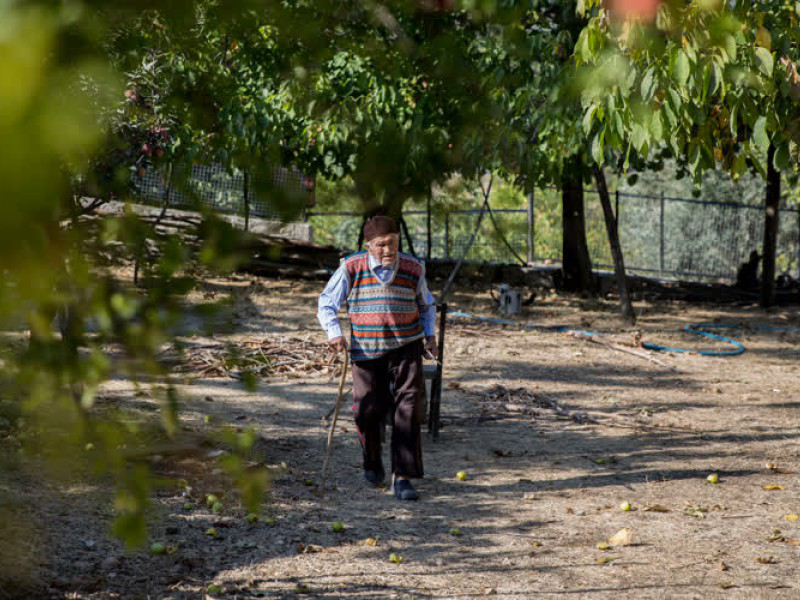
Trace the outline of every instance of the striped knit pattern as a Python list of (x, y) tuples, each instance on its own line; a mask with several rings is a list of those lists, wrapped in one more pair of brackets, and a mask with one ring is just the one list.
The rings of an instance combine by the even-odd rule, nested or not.
[(348, 297), (348, 312), (351, 324), (351, 357), (353, 361), (377, 358), (389, 351), (424, 337), (417, 301), (417, 291), (423, 271), (422, 265), (417, 259), (399, 252), (393, 279), (385, 284), (380, 281), (369, 267), (368, 251), (361, 251), (343, 259), (350, 283), (350, 291)]

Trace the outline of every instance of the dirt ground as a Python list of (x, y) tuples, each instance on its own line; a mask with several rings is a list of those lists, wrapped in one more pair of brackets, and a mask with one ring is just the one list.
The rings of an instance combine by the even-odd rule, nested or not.
[[(798, 363), (800, 332), (769, 333), (747, 328), (730, 333), (748, 346), (745, 355), (727, 358), (662, 353), (651, 354), (659, 363), (564, 334), (454, 320), (447, 333), (441, 435), (436, 443), (425, 437), (425, 479), (418, 481), (419, 502), (399, 503), (386, 491), (366, 487), (360, 469), (360, 452), (349, 411), (345, 411), (336, 433), (330, 492), (319, 490), (328, 414), (335, 400), (337, 383), (331, 376), (275, 379), (261, 382), (253, 395), (231, 378), (187, 378), (181, 386), (183, 429), (204, 433), (219, 425), (255, 428), (261, 438), (257, 448), (274, 473), (262, 522), (249, 525), (231, 487), (208, 460), (183, 471), (192, 492), (164, 488), (156, 496), (149, 537), (178, 548), (173, 555), (151, 556), (144, 551), (127, 552), (108, 535), (112, 492), (106, 484), (28, 483), (12, 492), (31, 525), (28, 567), (37, 587), (28, 597), (93, 598), (202, 598), (211, 585), (210, 596), (226, 598), (469, 598), (493, 595), (499, 598), (800, 598), (800, 520), (800, 471)], [(234, 299), (229, 326), (213, 336), (189, 338), (190, 343), (294, 337), (323, 342), (315, 316), (319, 283), (239, 277), (205, 283), (204, 296)], [(680, 332), (683, 325), (704, 321), (799, 327), (794, 308), (765, 313), (753, 307), (690, 306), (678, 303), (636, 303), (643, 340), (695, 348), (723, 347)], [(538, 325), (563, 325), (608, 333), (616, 344), (631, 342), (634, 333), (617, 318), (614, 303), (543, 292), (519, 320)], [(104, 402), (152, 416), (157, 405), (126, 380), (115, 380), (104, 388)], [(495, 317), (486, 288), (456, 292), (450, 307)], [(201, 501), (212, 491), (221, 498), (226, 510), (216, 516)], [(626, 527), (631, 538), (628, 545), (608, 544), (609, 538)], [(332, 531), (334, 520), (344, 523), (344, 532)], [(720, 476), (717, 485), (705, 480), (713, 472)], [(216, 539), (204, 534), (212, 525), (218, 532)]]

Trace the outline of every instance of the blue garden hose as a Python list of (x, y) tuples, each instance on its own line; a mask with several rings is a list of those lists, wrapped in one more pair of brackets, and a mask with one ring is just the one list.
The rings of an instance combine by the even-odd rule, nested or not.
[[(650, 350), (680, 353), (690, 353), (705, 356), (721, 357), (738, 356), (746, 351), (745, 346), (736, 340), (706, 331), (704, 329), (734, 329), (742, 326), (734, 324), (698, 323), (685, 326), (683, 330), (687, 332), (733, 345), (734, 349), (725, 351), (695, 350), (665, 346), (647, 342), (642, 343), (642, 347)], [(475, 316), (465, 312), (453, 311), (449, 315), (498, 325), (517, 326), (532, 330), (569, 333), (586, 337), (602, 337), (603, 334), (590, 331), (570, 329), (564, 326), (541, 326), (501, 319)], [(751, 329), (762, 331), (781, 332), (800, 332), (800, 327), (753, 326)]]
[(642, 343), (642, 347), (650, 350), (698, 354), (704, 356), (713, 356), (717, 357), (734, 356), (740, 355), (746, 351), (745, 345), (733, 339), (702, 330), (706, 328), (727, 329), (735, 328), (739, 325), (731, 324), (698, 323), (685, 326), (683, 330), (690, 333), (730, 344), (734, 346), (734, 350), (720, 351), (715, 351), (703, 350), (699, 351), (682, 348), (663, 346), (647, 342)]

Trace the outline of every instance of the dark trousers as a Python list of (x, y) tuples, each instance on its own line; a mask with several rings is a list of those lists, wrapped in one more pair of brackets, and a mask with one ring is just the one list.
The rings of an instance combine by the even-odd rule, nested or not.
[(352, 362), (353, 393), (355, 421), (364, 454), (364, 470), (381, 470), (381, 428), (388, 412), (392, 410), (394, 419), (391, 441), (391, 459), (392, 473), (413, 478), (423, 477), (421, 438), (421, 426), (425, 394), (422, 360), (423, 342), (419, 340), (393, 350), (378, 358), (364, 361)]

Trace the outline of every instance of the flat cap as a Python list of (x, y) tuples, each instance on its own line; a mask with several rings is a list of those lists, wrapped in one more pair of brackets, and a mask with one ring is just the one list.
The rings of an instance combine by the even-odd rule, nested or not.
[(369, 241), (376, 237), (383, 236), (392, 233), (398, 234), (397, 226), (393, 218), (385, 216), (379, 215), (370, 218), (364, 225), (364, 237), (366, 241)]

